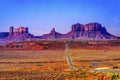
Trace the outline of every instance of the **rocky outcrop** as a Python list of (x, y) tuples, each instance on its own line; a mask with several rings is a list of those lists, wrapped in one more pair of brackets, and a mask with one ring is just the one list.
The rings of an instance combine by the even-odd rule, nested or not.
[(54, 28), (53, 28), (49, 34), (44, 34), (42, 37), (42, 39), (93, 39), (91, 40), (95, 39), (93, 40), (107, 39), (116, 39), (119, 37), (114, 36), (107, 32), (106, 28), (104, 27), (102, 27), (102, 25), (98, 23), (93, 23), (85, 24), (85, 25), (77, 23), (77, 24), (72, 25), (71, 28), (70, 32), (69, 32), (65, 34), (63, 34), (56, 32)]
[(98, 23), (91, 23), (83, 25), (78, 23), (71, 26), (71, 31), (65, 34), (64, 34), (62, 38), (71, 39), (93, 39), (91, 40), (95, 39), (93, 40), (107, 39), (119, 39), (119, 37), (111, 35), (112, 34), (108, 33), (105, 27), (102, 27), (102, 25)]
[(9, 33), (7, 32), (0, 32), (0, 39), (2, 39), (8, 37)]
[(71, 29), (68, 33), (64, 34), (59, 33), (55, 31), (55, 28), (53, 28), (49, 34), (45, 34), (41, 36), (35, 36), (29, 33), (28, 28), (26, 27), (21, 27), (17, 28), (11, 27), (9, 28), (9, 32), (4, 32), (0, 33), (0, 44), (5, 44), (11, 42), (21, 42), (27, 40), (42, 40), (40, 39), (49, 40), (61, 40), (59, 39), (65, 40), (65, 39), (69, 40), (73, 39), (78, 40), (117, 40), (119, 39), (120, 41), (120, 37), (115, 36), (107, 32), (107, 29), (104, 27), (99, 23), (89, 23), (84, 25), (79, 23), (75, 24), (74, 23), (71, 27)]
[(28, 32), (29, 34), (28, 29), (27, 27), (21, 27), (17, 28), (11, 27), (9, 29), (9, 36), (18, 36), (22, 34), (27, 34)]
[(12, 42), (21, 42), (29, 39), (34, 38), (34, 35), (33, 35), (28, 32), (28, 28), (26, 27), (21, 27), (17, 28), (11, 27), (9, 28), (9, 32), (7, 32), (6, 31), (6, 37), (5, 35), (5, 34), (2, 34), (2, 36), (5, 36), (4, 38), (1, 38), (0, 43), (1, 44), (6, 44)]
[(19, 41), (23, 40), (34, 37), (32, 34), (30, 34), (27, 27), (21, 27), (17, 28), (11, 27), (9, 29), (9, 36), (6, 38), (11, 39), (17, 39), (17, 37)]
[(45, 39), (60, 39), (62, 36), (62, 34), (55, 31), (55, 28), (53, 28), (49, 34), (45, 34), (40, 38)]

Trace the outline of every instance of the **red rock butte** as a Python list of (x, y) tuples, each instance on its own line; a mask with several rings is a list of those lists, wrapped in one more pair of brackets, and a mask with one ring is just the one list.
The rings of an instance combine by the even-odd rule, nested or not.
[(120, 37), (116, 36), (113, 35), (106, 31), (108, 30), (99, 23), (93, 22), (95, 23), (89, 23), (84, 25), (79, 23), (74, 24), (71, 26), (71, 30), (65, 34), (60, 33), (55, 31), (55, 28), (54, 28), (49, 32), (51, 33), (46, 34), (41, 35), (43, 36), (35, 36), (29, 33), (28, 28), (29, 27), (21, 27), (17, 28), (11, 27), (9, 28), (9, 32), (0, 32), (0, 44), (4, 44), (3, 43), (5, 44), (11, 42), (19, 42), (27, 40), (67, 40), (65, 39), (70, 40), (120, 40)]
[(17, 35), (25, 33), (28, 33), (28, 27), (21, 27), (17, 28), (11, 27), (9, 29), (9, 35), (14, 35), (12, 34)]

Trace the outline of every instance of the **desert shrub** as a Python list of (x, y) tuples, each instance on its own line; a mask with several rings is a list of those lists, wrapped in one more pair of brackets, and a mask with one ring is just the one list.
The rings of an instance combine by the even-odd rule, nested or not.
[(119, 76), (118, 74), (113, 74), (111, 80), (116, 80), (120, 77)]

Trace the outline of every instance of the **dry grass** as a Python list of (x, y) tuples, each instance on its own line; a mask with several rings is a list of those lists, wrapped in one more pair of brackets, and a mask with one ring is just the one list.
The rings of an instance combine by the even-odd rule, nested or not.
[[(5, 63), (9, 63), (10, 65), (10, 63), (14, 64), (15, 62), (15, 64), (22, 63), (20, 64), (25, 63), (32, 64), (37, 63), (35, 64), (42, 63), (47, 63), (62, 62), (66, 62), (66, 57), (65, 50), (48, 50), (44, 51), (1, 51), (0, 54), (0, 62), (1, 64)], [(100, 62), (110, 62), (111, 64), (111, 61), (115, 62), (119, 62), (120, 58), (120, 52), (116, 51), (110, 51), (94, 50), (83, 50), (76, 49), (68, 51), (70, 52), (71, 58), (74, 63), (77, 62), (82, 62), (80, 63), (87, 62), (97, 61)]]
[[(44, 76), (44, 78), (41, 77), (41, 79), (47, 78), (45, 76), (45, 75), (47, 76), (49, 75), (48, 79), (50, 76), (55, 75), (55, 77), (51, 77), (51, 79), (53, 78), (64, 77), (69, 75), (69, 72), (67, 72), (66, 74), (66, 69), (70, 69), (69, 68), (66, 61), (66, 57), (65, 50), (44, 50), (42, 51), (0, 51), (0, 70), (3, 75), (0, 76), (0, 78), (4, 78), (6, 74), (7, 75), (11, 78), (11, 76), (16, 77), (14, 76), (18, 76), (17, 77), (22, 74), (28, 75), (27, 76), (27, 80), (32, 75), (33, 78), (37, 78), (38, 76), (39, 75)], [(88, 50), (73, 49), (69, 50), (73, 63), (73, 65), (78, 67), (81, 68), (81, 66), (85, 66), (88, 67), (92, 65), (90, 64), (94, 61), (98, 62), (99, 65), (97, 66), (106, 66), (119, 65), (120, 63), (120, 51), (113, 51), (95, 50)], [(22, 76), (24, 80), (25, 78), (26, 80), (26, 76)], [(96, 78), (93, 75), (95, 74), (90, 74), (93, 76), (90, 76)], [(79, 75), (77, 72), (76, 75)], [(11, 73), (11, 74), (10, 76), (9, 73)], [(65, 73), (64, 75), (61, 74)], [(13, 75), (12, 72), (13, 72), (14, 72)], [(16, 73), (16, 75), (15, 75), (14, 73)], [(34, 75), (37, 74), (39, 74), (38, 75)], [(88, 74), (89, 76), (91, 75), (89, 74)], [(40, 79), (40, 76), (39, 78), (38, 80)], [(78, 78), (79, 80), (79, 77)], [(84, 77), (83, 78), (84, 80)]]

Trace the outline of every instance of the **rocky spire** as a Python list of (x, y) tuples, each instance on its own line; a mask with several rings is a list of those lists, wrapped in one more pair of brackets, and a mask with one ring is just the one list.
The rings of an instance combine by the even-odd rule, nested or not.
[(56, 33), (55, 28), (52, 28), (51, 32), (49, 33), (51, 34), (55, 34)]
[(12, 25), (9, 29), (9, 35), (13, 35), (14, 31), (13, 32), (14, 28)]

